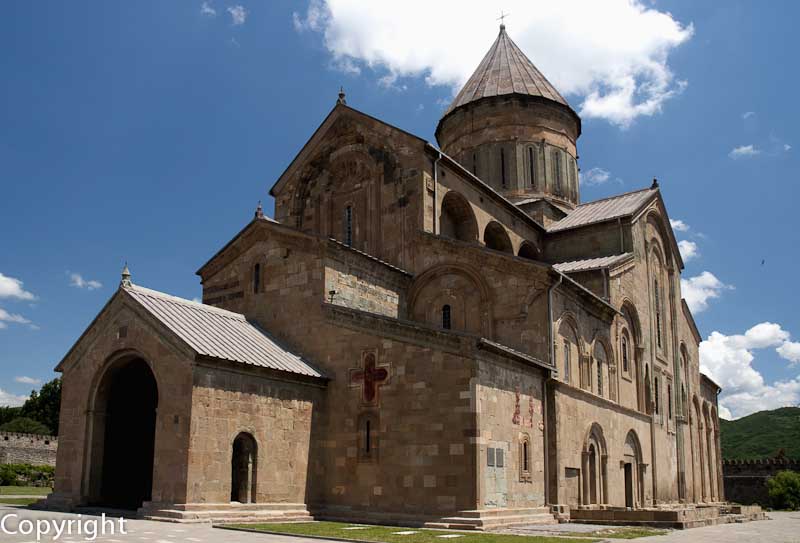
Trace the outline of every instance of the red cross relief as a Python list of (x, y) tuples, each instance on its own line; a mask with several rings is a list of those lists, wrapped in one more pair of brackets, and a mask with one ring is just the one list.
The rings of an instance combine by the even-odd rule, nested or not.
[(363, 401), (368, 404), (375, 403), (378, 393), (378, 387), (382, 385), (388, 380), (389, 374), (387, 368), (383, 367), (377, 367), (374, 353), (369, 353), (364, 356), (364, 369), (350, 369), (350, 379), (351, 385), (361, 384)]

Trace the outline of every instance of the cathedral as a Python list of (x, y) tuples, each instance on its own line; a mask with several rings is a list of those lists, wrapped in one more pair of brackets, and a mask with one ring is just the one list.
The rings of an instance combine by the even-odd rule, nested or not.
[(275, 202), (274, 219), (258, 208), (243, 229), (196, 271), (203, 287), (202, 304), (140, 286), (126, 267), (119, 288), (59, 364), (63, 389), (55, 490), (41, 506), (64, 510), (103, 507), (137, 510), (139, 517), (179, 521), (319, 519), (477, 529), (513, 524), (563, 521), (644, 522), (685, 527), (715, 522), (726, 510), (722, 488), (717, 397), (721, 388), (699, 370), (700, 335), (681, 291), (682, 261), (657, 180), (639, 190), (591, 202), (581, 202), (577, 144), (582, 129), (579, 115), (509, 37), (503, 25), (495, 42), (437, 124), (436, 145), (349, 106), (344, 93), (269, 191)]

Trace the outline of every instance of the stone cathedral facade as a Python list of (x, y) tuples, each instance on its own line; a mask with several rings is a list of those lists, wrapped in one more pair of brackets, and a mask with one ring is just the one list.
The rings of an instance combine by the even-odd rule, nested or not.
[(62, 509), (96, 506), (138, 508), (140, 516), (182, 520), (316, 518), (483, 528), (501, 524), (566, 519), (657, 518), (676, 510), (701, 523), (718, 517), (723, 500), (716, 384), (698, 371), (699, 334), (680, 289), (682, 261), (658, 185), (597, 201), (581, 203), (577, 159), (582, 120), (501, 28), (498, 39), (437, 125), (435, 145), (346, 105), (344, 94), (269, 191), (275, 200), (275, 219), (260, 212), (197, 272), (204, 288), (201, 304), (138, 286), (126, 269), (119, 289), (59, 365), (64, 379), (55, 493), (42, 505)]

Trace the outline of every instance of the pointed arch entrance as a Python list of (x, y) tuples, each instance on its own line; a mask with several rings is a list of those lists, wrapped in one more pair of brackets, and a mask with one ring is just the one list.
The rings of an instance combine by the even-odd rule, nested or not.
[(598, 505), (607, 503), (608, 490), (607, 485), (607, 448), (602, 428), (595, 422), (590, 428), (585, 439), (582, 456), (583, 470), (583, 505)]
[(257, 444), (255, 439), (250, 433), (242, 432), (237, 435), (232, 444), (231, 469), (231, 502), (256, 503), (257, 479)]
[(88, 501), (92, 504), (123, 509), (137, 509), (152, 498), (156, 420), (158, 403), (158, 388), (155, 376), (149, 364), (141, 357), (132, 354), (123, 356), (110, 364), (99, 380), (89, 414), (92, 431), (89, 457)]
[(629, 430), (624, 444), (622, 465), (625, 494), (625, 507), (633, 509), (641, 507), (643, 503), (644, 489), (644, 481), (642, 475), (643, 462), (640, 442), (634, 430)]

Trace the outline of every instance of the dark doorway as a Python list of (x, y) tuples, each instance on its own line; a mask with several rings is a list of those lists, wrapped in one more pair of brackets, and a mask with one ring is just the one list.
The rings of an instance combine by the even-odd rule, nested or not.
[(234, 439), (231, 464), (231, 501), (242, 503), (256, 503), (257, 452), (257, 446), (254, 437), (247, 433), (241, 433)]
[(633, 489), (633, 472), (631, 463), (624, 463), (624, 474), (625, 496), (625, 504), (626, 508), (634, 508)]
[(137, 358), (109, 371), (104, 377), (104, 387), (107, 392), (106, 399), (101, 490), (101, 505), (124, 509), (136, 509), (151, 499), (152, 491), (155, 429), (158, 392), (155, 378), (146, 361)]

